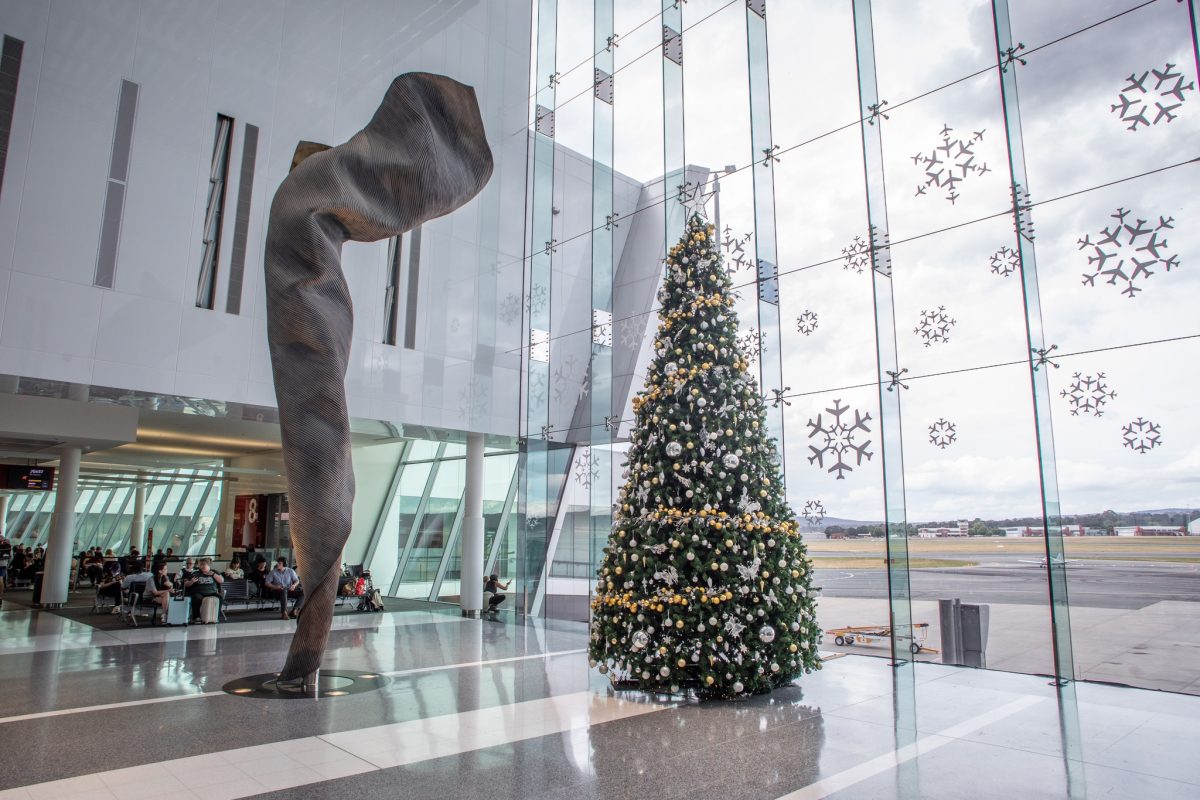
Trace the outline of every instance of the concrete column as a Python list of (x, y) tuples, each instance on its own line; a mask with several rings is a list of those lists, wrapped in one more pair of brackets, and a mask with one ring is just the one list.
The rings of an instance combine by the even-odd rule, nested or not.
[(43, 606), (61, 606), (67, 599), (74, 545), (74, 524), (81, 451), (78, 446), (63, 446), (60, 451), (59, 465), (56, 477), (56, 492), (54, 516), (46, 554), (45, 573), (42, 587), (41, 602)]
[[(147, 490), (145, 485), (139, 482), (135, 487), (134, 506), (130, 532), (130, 549), (137, 548), (137, 550), (145, 555), (151, 555), (146, 553), (145, 540), (145, 507)], [(139, 481), (142, 477), (139, 473)]]
[(484, 438), (482, 434), (472, 432), (467, 439), (463, 527), (460, 539), (460, 608), (463, 616), (476, 617), (481, 615), (483, 600), (484, 533), (483, 502)]

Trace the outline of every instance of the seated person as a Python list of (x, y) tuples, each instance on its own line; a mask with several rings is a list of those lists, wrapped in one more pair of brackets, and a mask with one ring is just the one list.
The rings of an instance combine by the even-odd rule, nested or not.
[(83, 566), (84, 573), (92, 586), (96, 586), (100, 581), (104, 573), (104, 561), (103, 556), (93, 549), (84, 557)]
[(245, 577), (240, 560), (235, 556), (224, 571), (223, 574), (225, 578), (233, 580), (242, 579)]
[(174, 590), (174, 585), (168, 576), (166, 563), (163, 562), (152, 568), (154, 582), (148, 585), (144, 596), (148, 599), (152, 595), (154, 599), (160, 605), (163, 619), (166, 620), (168, 611), (168, 605)]
[[(190, 574), (184, 581), (184, 585), (191, 600), (191, 614), (193, 622), (199, 622), (201, 605), (205, 597), (217, 597), (219, 602), (221, 592), (222, 576), (212, 571), (209, 559), (203, 557), (199, 562), (198, 569)], [(187, 562), (192, 563), (190, 557)]]
[(196, 570), (193, 558), (188, 557), (176, 577), (176, 582), (184, 583), (192, 577)]
[(289, 618), (288, 602), (289, 598), (294, 598), (296, 602), (290, 613), (292, 617), (298, 616), (303, 594), (297, 573), (288, 566), (286, 558), (281, 557), (277, 559), (276, 568), (267, 574), (264, 588), (266, 596), (279, 597), (281, 604), (281, 619)]
[(151, 571), (157, 573), (159, 565), (165, 565), (167, 558), (162, 549), (160, 547), (152, 557)]
[(153, 573), (148, 570), (143, 562), (140, 561), (135, 564), (135, 568), (122, 580), (121, 585), (122, 592), (129, 592), (135, 583), (139, 582), (144, 583), (143, 596), (146, 600), (150, 600), (154, 597), (153, 592), (155, 585), (155, 577)]
[(270, 572), (266, 560), (255, 562), (248, 576), (251, 583), (255, 588), (257, 596), (265, 596), (265, 585)]
[(119, 613), (122, 600), (122, 576), (119, 572), (109, 572), (97, 588), (97, 604), (100, 598), (107, 597), (111, 598), (115, 605), (112, 613)]

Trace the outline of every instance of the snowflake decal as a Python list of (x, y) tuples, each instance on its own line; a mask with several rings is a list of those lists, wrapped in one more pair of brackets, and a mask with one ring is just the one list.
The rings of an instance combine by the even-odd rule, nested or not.
[(1016, 271), (1019, 265), (1019, 256), (1012, 248), (1005, 246), (997, 250), (990, 258), (990, 266), (991, 272), (1002, 277), (1006, 277)]
[(517, 320), (520, 315), (522, 308), (521, 300), (518, 295), (511, 293), (504, 298), (499, 307), (498, 314), (499, 319), (506, 324), (511, 324)]
[(957, 440), (956, 425), (942, 418), (941, 418), (929, 426), (929, 442), (935, 446), (944, 449)]
[(591, 447), (584, 447), (576, 459), (575, 474), (574, 478), (577, 484), (589, 489), (592, 487), (594, 481), (600, 477), (600, 458), (593, 453)]
[(766, 336), (753, 328), (737, 336), (737, 341), (738, 345), (746, 354), (750, 362), (756, 362), (762, 353), (767, 349), (766, 344)]
[(802, 513), (803, 518), (811, 525), (819, 525), (825, 517), (825, 509), (820, 500), (812, 500), (805, 503)]
[(855, 236), (851, 244), (847, 247), (842, 249), (843, 262), (843, 269), (861, 274), (868, 265), (870, 260), (870, 248), (867, 242), (859, 236)]
[(547, 397), (547, 376), (545, 372), (540, 370), (531, 370), (529, 374), (529, 393), (531, 402), (538, 407), (544, 405)]
[(935, 343), (948, 343), (950, 329), (956, 324), (956, 320), (949, 317), (944, 306), (940, 306), (935, 310), (922, 310), (918, 324), (914, 329), (914, 333), (921, 338), (925, 347), (929, 347)]
[(1066, 397), (1070, 405), (1070, 411), (1072, 415), (1092, 415), (1099, 417), (1103, 415), (1103, 406), (1116, 395), (1115, 391), (1111, 391), (1105, 381), (1105, 374), (1101, 372), (1094, 376), (1075, 372), (1070, 387), (1061, 391), (1061, 396)]
[(568, 391), (573, 388), (576, 390), (576, 397), (587, 392), (585, 376), (579, 370), (580, 364), (578, 358), (572, 353), (563, 358), (553, 372), (554, 402), (559, 403), (569, 396)]
[(488, 385), (472, 375), (467, 384), (460, 392), (458, 410), (460, 418), (467, 420), (483, 417), (487, 412), (490, 405), (490, 390)]
[(1170, 252), (1167, 240), (1163, 232), (1174, 228), (1174, 217), (1160, 217), (1154, 226), (1145, 219), (1136, 218), (1130, 210), (1119, 208), (1110, 216), (1115, 222), (1097, 233), (1095, 242), (1089, 234), (1078, 240), (1078, 250), (1091, 250), (1087, 260), (1093, 272), (1083, 274), (1082, 284), (1095, 287), (1097, 277), (1107, 276), (1107, 284), (1122, 286), (1121, 293), (1131, 298), (1144, 289), (1134, 284), (1155, 274), (1150, 268), (1159, 265), (1168, 272), (1181, 265), (1178, 256)]
[(726, 225), (722, 232), (722, 239), (720, 245), (725, 254), (725, 263), (728, 270), (731, 274), (754, 266), (754, 261), (746, 251), (746, 246), (754, 234), (748, 232), (740, 236), (734, 236), (730, 227)]
[[(1194, 82), (1189, 81), (1185, 84), (1186, 77), (1183, 72), (1175, 71), (1176, 64), (1167, 63), (1162, 70), (1156, 69), (1145, 70), (1139, 77), (1136, 72), (1128, 76), (1126, 85), (1119, 90), (1117, 102), (1111, 105), (1111, 112), (1118, 114), (1121, 122), (1128, 123), (1127, 130), (1136, 132), (1140, 127), (1149, 127), (1163, 122), (1170, 123), (1179, 115), (1175, 112), (1186, 102), (1184, 91), (1195, 91)], [(1148, 87), (1152, 75), (1154, 87)], [(1154, 113), (1153, 120), (1148, 117), (1148, 113)]]
[(805, 310), (797, 319), (797, 329), (801, 334), (808, 336), (812, 334), (818, 326), (818, 317), (816, 313), (810, 310)]
[(639, 346), (642, 340), (644, 328), (644, 315), (625, 318), (618, 323), (618, 334), (620, 346), (626, 350), (631, 350)]
[(539, 284), (533, 287), (529, 296), (528, 305), (530, 309), (533, 313), (539, 313), (547, 308), (548, 304), (548, 291), (545, 285)]
[(929, 188), (946, 189), (946, 199), (953, 204), (960, 197), (956, 185), (974, 174), (980, 176), (992, 170), (984, 162), (976, 163), (976, 146), (983, 141), (985, 130), (975, 131), (965, 138), (952, 136), (953, 129), (946, 125), (940, 130), (941, 143), (932, 147), (928, 153), (920, 152), (912, 157), (912, 162), (924, 171), (925, 181), (917, 184), (915, 196), (926, 195)]
[(871, 419), (870, 414), (853, 409), (854, 419), (852, 424), (842, 416), (852, 409), (835, 399), (831, 408), (824, 411), (833, 417), (827, 425), (823, 415), (819, 413), (814, 420), (806, 421), (810, 429), (809, 439), (817, 438), (820, 446), (808, 445), (812, 453), (808, 461), (824, 469), (827, 455), (833, 462), (826, 472), (837, 472), (837, 480), (844, 479), (844, 472), (853, 471), (853, 466), (846, 462), (846, 456), (852, 452), (855, 457), (855, 466), (861, 466), (863, 459), (869, 460), (873, 455), (868, 449), (871, 443), (869, 439), (861, 443), (857, 441), (859, 433), (866, 434), (871, 432), (867, 424)]
[(1123, 442), (1124, 446), (1143, 454), (1161, 445), (1161, 426), (1139, 417), (1134, 421), (1122, 427)]

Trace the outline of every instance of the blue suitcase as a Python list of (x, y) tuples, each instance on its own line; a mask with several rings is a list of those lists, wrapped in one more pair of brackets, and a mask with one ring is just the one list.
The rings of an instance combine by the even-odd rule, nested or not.
[(172, 598), (168, 601), (166, 625), (178, 625), (187, 626), (189, 621), (190, 609), (190, 600), (186, 598)]

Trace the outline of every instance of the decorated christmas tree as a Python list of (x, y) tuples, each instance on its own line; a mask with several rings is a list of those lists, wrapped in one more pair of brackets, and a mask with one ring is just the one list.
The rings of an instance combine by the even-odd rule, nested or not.
[(776, 442), (767, 435), (765, 405), (756, 381), (748, 372), (749, 356), (738, 340), (732, 285), (717, 248), (712, 227), (693, 214), (683, 239), (668, 252), (653, 358), (644, 389), (634, 400), (635, 426), (631, 434), (624, 485), (620, 491), (592, 605), (590, 659), (603, 672), (646, 691), (673, 693), (692, 688), (703, 698), (767, 692), (819, 667), (811, 569), (793, 512), (786, 503), (778, 466)]

